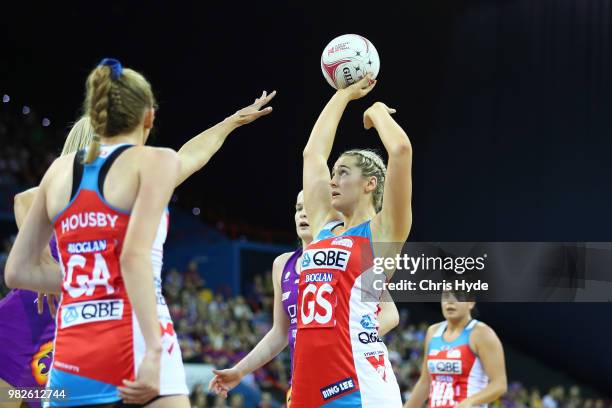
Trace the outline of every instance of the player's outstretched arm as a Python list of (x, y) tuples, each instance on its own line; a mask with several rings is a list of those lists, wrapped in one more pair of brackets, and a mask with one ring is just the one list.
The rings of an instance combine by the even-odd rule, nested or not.
[(363, 120), (365, 129), (375, 128), (388, 154), (388, 162), (383, 199), (382, 210), (373, 220), (379, 240), (389, 242), (403, 242), (407, 239), (412, 223), (412, 212), (411, 208), (412, 188), (411, 168), (412, 164), (412, 146), (408, 137), (404, 131), (391, 116), (396, 111), (377, 101), (364, 114)]
[(234, 130), (242, 125), (250, 123), (272, 112), (272, 107), (262, 108), (274, 98), (276, 91), (274, 91), (268, 95), (265, 90), (259, 99), (258, 97), (251, 105), (241, 109), (221, 122), (192, 138), (181, 147), (178, 152), (178, 157), (180, 161), (180, 169), (176, 184), (178, 186), (193, 174), (202, 168), (220, 148), (229, 134)]
[(319, 116), (312, 130), (308, 141), (303, 153), (304, 164), (303, 173), (303, 182), (305, 206), (308, 216), (313, 237), (317, 236), (321, 229), (326, 223), (335, 219), (336, 213), (331, 206), (331, 189), (330, 184), (331, 178), (327, 162), (330, 155), (338, 125), (346, 107), (351, 100), (358, 99), (366, 95), (374, 88), (376, 81), (371, 79), (371, 75), (367, 75), (360, 81), (346, 88), (337, 91), (328, 102)]
[(284, 266), (292, 253), (286, 253), (280, 255), (274, 260), (272, 273), (274, 289), (274, 300), (273, 323), (271, 330), (263, 337), (250, 353), (246, 356), (233, 367), (229, 369), (219, 370), (212, 370), (215, 375), (209, 383), (209, 390), (214, 393), (226, 397), (228, 392), (240, 383), (244, 376), (256, 370), (270, 361), (275, 357), (286, 347), (288, 342), (287, 335), (289, 324), (288, 317), (283, 309), (282, 298), (282, 291), (280, 285), (281, 276)]

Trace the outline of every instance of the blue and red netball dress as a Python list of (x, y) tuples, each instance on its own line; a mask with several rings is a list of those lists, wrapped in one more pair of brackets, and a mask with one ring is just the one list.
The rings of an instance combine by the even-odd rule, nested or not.
[[(369, 221), (349, 229), (336, 237), (328, 224), (303, 254), (299, 286), (297, 333), (294, 356), (291, 408), (332, 407), (402, 407), (399, 387), (389, 361), (387, 348), (378, 336), (378, 302), (366, 302), (362, 300), (362, 290), (372, 292), (372, 288), (362, 281), (364, 274), (372, 273), (373, 259), (370, 225)], [(380, 300), (380, 290), (375, 297)]]
[[(65, 389), (70, 400), (64, 402), (52, 402), (51, 406), (67, 406), (109, 403), (119, 400), (117, 386), (121, 386), (124, 379), (134, 380), (145, 351), (145, 343), (125, 287), (120, 266), (120, 257), (130, 214), (108, 204), (103, 195), (102, 188), (107, 173), (114, 161), (129, 145), (102, 146), (100, 155), (93, 163), (82, 165), (79, 158), (83, 152), (75, 156), (73, 190), (69, 205), (53, 220), (63, 275), (62, 300), (58, 309), (54, 359), (49, 386), (54, 389)], [(162, 334), (161, 381), (160, 395), (188, 394), (180, 349), (167, 306), (161, 293), (161, 270), (164, 244), (168, 228), (168, 214), (166, 210), (160, 221), (151, 255), (153, 267), (151, 279), (155, 282), (157, 298), (157, 312)]]
[[(427, 348), (427, 365), (431, 380), (428, 407), (445, 408), (451, 408), (467, 398), (479, 392), (487, 386), (489, 380), (478, 357), (471, 349), (469, 345), (470, 334), (478, 322), (477, 320), (472, 320), (461, 333), (458, 338), (451, 342), (444, 341), (443, 335), (447, 327), (447, 322), (442, 322), (431, 339)], [(484, 404), (475, 407), (488, 407)]]

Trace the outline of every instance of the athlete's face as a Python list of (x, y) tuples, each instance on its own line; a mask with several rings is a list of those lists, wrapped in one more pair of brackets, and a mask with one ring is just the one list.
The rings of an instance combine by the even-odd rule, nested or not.
[(360, 168), (356, 166), (356, 158), (351, 156), (341, 156), (336, 162), (331, 173), (332, 178), (330, 184), (332, 192), (331, 202), (334, 209), (342, 213), (352, 212), (361, 200), (371, 200), (369, 193), (373, 191), (371, 179), (364, 178)]
[(472, 310), (475, 306), (475, 302), (466, 302), (458, 301), (454, 294), (447, 292), (442, 293), (442, 299), (441, 304), (442, 308), (442, 312), (446, 320), (461, 320), (470, 315)]
[(296, 232), (299, 238), (304, 241), (308, 243), (312, 242), (312, 236), (306, 213), (304, 207), (304, 195), (302, 190), (298, 195), (296, 200), (295, 211), (295, 216), (294, 216), (296, 228)]

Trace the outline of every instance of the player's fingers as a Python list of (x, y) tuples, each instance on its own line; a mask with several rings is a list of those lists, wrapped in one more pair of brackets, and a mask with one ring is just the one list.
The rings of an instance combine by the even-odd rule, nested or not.
[(264, 116), (272, 112), (273, 108), (271, 107), (265, 107), (267, 108), (254, 112), (240, 115), (240, 118), (245, 121), (252, 121), (259, 118), (259, 117)]
[(267, 107), (256, 113), (258, 114), (257, 117), (265, 116), (273, 111), (273, 108), (271, 107)]
[(50, 316), (55, 317), (57, 310), (55, 302), (55, 296), (50, 294), (47, 297), (47, 303), (49, 307)]
[(371, 78), (371, 74), (368, 73), (360, 80), (354, 84), (354, 85), (360, 89), (362, 89), (368, 86), (369, 83)]
[(120, 392), (120, 396), (125, 402), (130, 403), (143, 403), (153, 398), (158, 394), (155, 390), (150, 387), (146, 386), (142, 384), (136, 384), (136, 386), (118, 387)]
[(38, 294), (37, 292), (37, 310), (38, 314), (42, 314), (43, 312), (43, 304), (44, 306), (43, 299), (43, 294), (39, 292)]
[(362, 91), (362, 96), (367, 94), (376, 86), (377, 82), (378, 81), (374, 80), (368, 85), (360, 91)]
[(268, 95), (267, 95), (262, 104), (262, 106), (266, 104), (276, 96), (277, 91), (275, 90)]

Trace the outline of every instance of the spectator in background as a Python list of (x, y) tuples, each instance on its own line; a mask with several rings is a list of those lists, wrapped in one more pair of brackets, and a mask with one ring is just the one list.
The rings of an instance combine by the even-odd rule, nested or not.
[(530, 405), (529, 403), (530, 408), (543, 408), (543, 405), (541, 397), (539, 390), (535, 389), (534, 388), (531, 392), (530, 399)]
[(563, 387), (558, 386), (556, 387), (552, 387), (549, 391), (547, 395), (542, 399), (543, 408), (563, 408), (561, 404), (564, 398), (564, 391)]
[(235, 317), (240, 320), (252, 320), (253, 315), (243, 296), (237, 296), (234, 304), (233, 311)]
[(583, 404), (580, 387), (579, 387), (575, 385), (569, 388), (569, 395), (568, 399), (566, 403), (566, 408), (581, 408)]
[(214, 399), (214, 403), (212, 407), (213, 408), (230, 408), (226, 405), (226, 401), (225, 399), (218, 396)]
[(279, 404), (275, 401), (272, 398), (271, 394), (266, 392), (262, 394), (262, 397), (260, 402), (258, 406), (258, 408), (278, 408)]
[(203, 384), (196, 384), (193, 389), (190, 396), (190, 402), (192, 408), (206, 408), (209, 406), (207, 402), (207, 396), (204, 390)]
[(238, 394), (233, 394), (230, 399), (230, 408), (244, 408), (244, 399), (242, 395)]
[(188, 265), (184, 277), (185, 285), (193, 287), (198, 290), (204, 287), (204, 283), (198, 269), (198, 263), (195, 261), (191, 261)]

